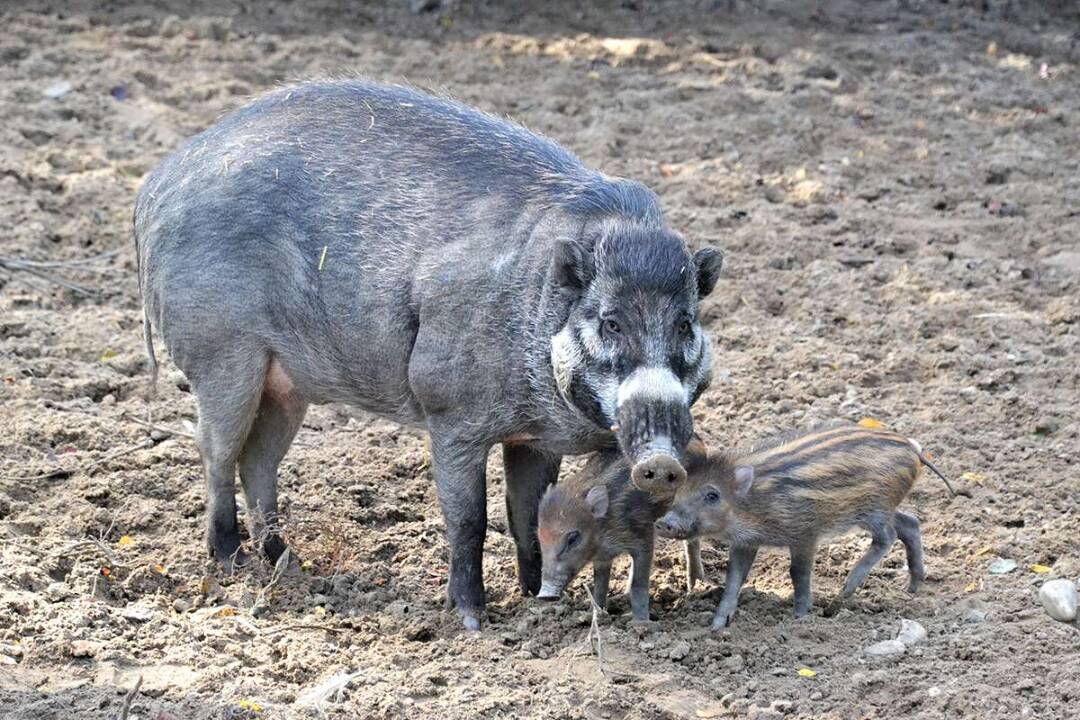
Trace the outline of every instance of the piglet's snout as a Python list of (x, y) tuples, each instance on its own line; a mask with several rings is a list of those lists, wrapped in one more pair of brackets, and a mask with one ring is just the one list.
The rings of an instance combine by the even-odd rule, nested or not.
[(553, 601), (558, 600), (561, 594), (562, 588), (555, 583), (548, 581), (544, 581), (537, 596), (538, 600), (549, 601)]
[(678, 539), (684, 539), (693, 535), (694, 529), (685, 519), (679, 515), (669, 512), (654, 522), (654, 526), (658, 534), (664, 537)]

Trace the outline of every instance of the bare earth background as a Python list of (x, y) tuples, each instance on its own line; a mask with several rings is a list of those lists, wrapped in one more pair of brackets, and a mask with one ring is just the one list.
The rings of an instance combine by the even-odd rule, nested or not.
[[(525, 12), (480, 2), (413, 15), (404, 2), (196, 2), (169, 2), (4, 2), (0, 20), (0, 255), (55, 262), (106, 255), (88, 266), (36, 269), (94, 289), (88, 297), (12, 267), (0, 273), (0, 712), (3, 718), (114, 718), (139, 674), (145, 678), (129, 717), (146, 719), (315, 717), (321, 702), (310, 691), (340, 673), (352, 673), (321, 707), (335, 717), (505, 718), (1080, 717), (1080, 630), (1047, 617), (1035, 596), (1045, 578), (1080, 576), (1080, 469), (1077, 465), (1080, 326), (1080, 23), (1071, 3), (855, 2), (617, 3), (583, 11), (573, 2), (540, 3)], [(703, 308), (717, 352), (715, 384), (694, 410), (699, 428), (712, 443), (745, 443), (770, 431), (834, 417), (877, 419), (920, 440), (969, 496), (950, 501), (935, 478), (924, 480), (907, 503), (923, 519), (930, 582), (909, 598), (899, 545), (840, 617), (792, 620), (786, 554), (767, 552), (752, 573), (735, 625), (718, 637), (706, 632), (727, 558), (721, 547), (706, 554), (709, 584), (685, 595), (677, 545), (662, 544), (653, 584), (656, 628), (631, 629), (621, 581), (611, 617), (601, 621), (603, 669), (584, 643), (590, 618), (581, 581), (565, 601), (549, 607), (519, 598), (502, 501), (502, 471), (493, 452), (486, 566), (491, 623), (471, 637), (441, 607), (447, 566), (445, 541), (419, 435), (340, 407), (314, 408), (280, 471), (292, 542), (303, 565), (280, 575), (258, 566), (226, 579), (207, 561), (202, 538), (204, 494), (196, 450), (184, 437), (150, 437), (131, 417), (146, 418), (146, 374), (130, 227), (132, 200), (142, 177), (179, 142), (255, 93), (293, 79), (346, 72), (434, 87), (550, 135), (608, 173), (642, 179), (660, 194), (673, 222), (695, 245), (712, 244), (727, 250), (725, 277)], [(829, 599), (869, 540), (857, 532), (823, 547), (817, 563), (816, 605)], [(182, 378), (167, 364), (151, 412), (155, 423), (181, 430), (194, 413)], [(900, 617), (922, 622), (930, 637), (898, 658), (871, 661), (862, 648), (894, 635)], [(987, 571), (999, 556), (1019, 563), (1004, 576)]]

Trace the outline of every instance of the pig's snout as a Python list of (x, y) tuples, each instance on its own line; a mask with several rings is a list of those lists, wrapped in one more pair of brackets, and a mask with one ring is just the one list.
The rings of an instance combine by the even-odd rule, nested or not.
[(562, 586), (549, 580), (544, 580), (537, 596), (538, 600), (549, 601), (557, 601), (561, 595), (563, 588)]
[(673, 493), (686, 480), (686, 472), (681, 464), (670, 454), (663, 452), (652, 455), (637, 463), (632, 467), (631, 474), (632, 481), (635, 486), (650, 493), (662, 494)]
[[(635, 465), (635, 480), (640, 486), (668, 487), (669, 474), (676, 485), (685, 478), (685, 472), (677, 460), (691, 438), (693, 427), (686, 390), (674, 373), (665, 368), (646, 367), (635, 370), (618, 386), (616, 436), (620, 448), (629, 461)], [(652, 472), (652, 479), (646, 476)]]
[(663, 537), (675, 539), (688, 539), (692, 537), (696, 534), (696, 529), (695, 524), (690, 522), (679, 514), (669, 512), (654, 522), (654, 526), (657, 533)]

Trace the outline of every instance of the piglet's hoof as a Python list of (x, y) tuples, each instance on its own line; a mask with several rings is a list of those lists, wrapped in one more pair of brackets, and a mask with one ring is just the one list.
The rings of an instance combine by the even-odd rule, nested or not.
[(480, 611), (470, 610), (460, 610), (464, 629), (468, 632), (473, 633), (480, 632), (482, 623)]

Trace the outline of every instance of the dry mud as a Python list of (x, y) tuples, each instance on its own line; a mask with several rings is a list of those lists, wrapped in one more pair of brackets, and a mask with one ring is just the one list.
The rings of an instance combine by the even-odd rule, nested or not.
[[(90, 265), (35, 269), (91, 289), (87, 295), (18, 269), (0, 274), (0, 717), (21, 718), (118, 718), (126, 691), (143, 676), (128, 717), (141, 719), (345, 717), (504, 718), (892, 718), (1064, 718), (1080, 716), (1080, 631), (1046, 616), (1035, 597), (1045, 578), (1080, 576), (1080, 471), (1077, 466), (1080, 287), (1080, 25), (1070, 3), (878, 2), (613, 3), (590, 9), (555, 1), (524, 10), (472, 3), (414, 15), (402, 3), (186, 2), (179, 17), (165, 3), (6, 2), (0, 17), (0, 256), (62, 262), (97, 257)], [(656, 627), (631, 629), (621, 581), (610, 617), (601, 619), (602, 664), (586, 642), (590, 618), (581, 581), (564, 602), (546, 607), (518, 596), (497, 452), (492, 455), (486, 564), (491, 623), (470, 636), (442, 608), (447, 546), (418, 434), (337, 406), (313, 409), (280, 472), (293, 545), (304, 564), (279, 575), (261, 566), (224, 578), (206, 558), (202, 538), (203, 490), (196, 450), (184, 436), (150, 437), (138, 418), (181, 430), (193, 419), (193, 400), (170, 365), (150, 406), (129, 220), (139, 181), (177, 142), (263, 89), (297, 78), (350, 73), (435, 87), (550, 135), (609, 173), (642, 179), (660, 194), (672, 221), (693, 242), (727, 250), (725, 277), (703, 308), (716, 347), (716, 382), (694, 410), (699, 429), (713, 443), (744, 443), (771, 431), (834, 417), (872, 417), (919, 439), (968, 495), (950, 500), (937, 480), (923, 480), (907, 503), (923, 520), (930, 582), (909, 598), (901, 549), (897, 546), (847, 610), (827, 620), (820, 611), (869, 540), (858, 532), (833, 541), (818, 556), (813, 617), (792, 620), (786, 556), (772, 551), (758, 560), (733, 627), (718, 636), (706, 631), (727, 560), (722, 547), (707, 552), (708, 585), (685, 594), (677, 545), (661, 544), (653, 585)], [(894, 636), (900, 617), (920, 621), (929, 637), (896, 658), (871, 660), (862, 649)], [(1012, 573), (990, 574), (997, 557), (1017, 561)]]

